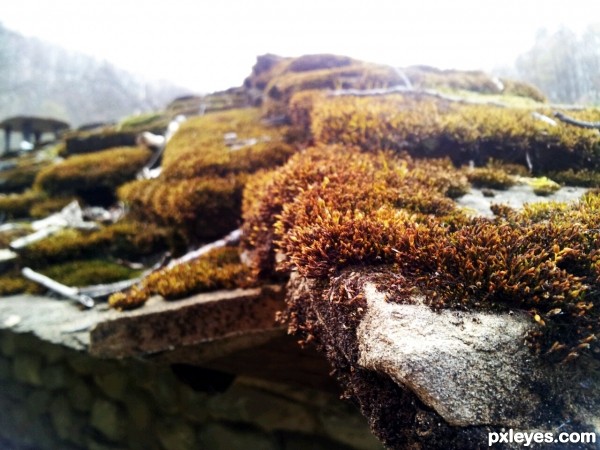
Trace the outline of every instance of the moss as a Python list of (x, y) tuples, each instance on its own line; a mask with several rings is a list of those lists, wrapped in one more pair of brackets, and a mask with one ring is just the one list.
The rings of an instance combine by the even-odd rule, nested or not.
[[(262, 124), (258, 110), (249, 108), (209, 114), (186, 121), (168, 144), (164, 155), (162, 176), (158, 179), (130, 182), (118, 190), (119, 198), (128, 204), (135, 215), (139, 218), (174, 227), (192, 243), (221, 236), (226, 232), (239, 226), (241, 211), (241, 193), (249, 174), (263, 168), (275, 167), (284, 163), (296, 149), (282, 140), (286, 127), (273, 127)], [(236, 147), (225, 141), (226, 133), (235, 133), (235, 141), (243, 144), (244, 140), (253, 139), (257, 141), (252, 145)]]
[(38, 173), (48, 162), (37, 163), (30, 161), (25, 162), (22, 162), (16, 167), (12, 169), (6, 170), (0, 172), (0, 193), (20, 193), (32, 187), (34, 181)]
[(166, 114), (159, 112), (149, 112), (151, 113), (140, 114), (125, 118), (118, 125), (118, 129), (122, 131), (133, 131), (137, 132), (146, 131), (161, 132), (168, 127), (170, 119)]
[(34, 190), (29, 190), (20, 194), (0, 195), (0, 213), (6, 214), (6, 217), (10, 219), (23, 218), (27, 217), (33, 205), (46, 197), (41, 192)]
[(65, 263), (54, 265), (43, 270), (43, 274), (59, 282), (69, 286), (84, 286), (97, 284), (110, 283), (122, 280), (134, 278), (140, 275), (140, 271), (131, 269), (107, 260), (81, 260), (79, 261), (70, 261)]
[[(523, 165), (529, 160), (537, 174), (569, 168), (580, 169), (600, 166), (600, 138), (596, 130), (587, 130), (562, 124), (551, 126), (533, 118), (530, 109), (518, 108), (503, 108), (480, 105), (464, 105), (440, 101), (405, 98), (398, 94), (375, 98), (363, 98), (343, 97), (323, 99), (312, 105), (311, 125), (314, 141), (322, 143), (342, 143), (346, 145), (358, 146), (366, 150), (375, 148), (409, 152), (415, 157), (450, 157), (457, 166), (473, 161), (478, 165), (484, 164), (490, 159)], [(551, 114), (545, 109), (540, 112)]]
[(81, 201), (81, 200), (75, 197), (69, 197), (57, 196), (59, 197), (44, 198), (34, 203), (31, 207), (29, 211), (29, 216), (33, 218), (44, 218), (51, 214), (58, 212), (74, 200)]
[(124, 147), (83, 155), (73, 156), (60, 163), (43, 169), (36, 178), (36, 186), (51, 194), (68, 195), (78, 195), (84, 199), (103, 203), (110, 202), (110, 198), (118, 186), (135, 177), (135, 175), (151, 157), (151, 152), (145, 148)]
[(559, 190), (561, 186), (554, 181), (546, 177), (537, 177), (528, 182), (532, 187), (535, 194), (541, 196), (545, 196), (550, 195)]
[(503, 190), (507, 189), (516, 184), (516, 179), (500, 168), (488, 167), (481, 167), (479, 168), (474, 168), (465, 170), (465, 174), (470, 183), (474, 186), (480, 188), (485, 188)]
[[(301, 272), (309, 274), (312, 263), (327, 268), (332, 261), (339, 261), (343, 266), (359, 260), (382, 257), (381, 253), (374, 256), (362, 244), (372, 249), (379, 247), (370, 240), (362, 241), (360, 249), (347, 246), (341, 236), (349, 237), (354, 226), (372, 234), (372, 239), (387, 243), (391, 234), (388, 228), (403, 222), (407, 217), (423, 218), (431, 214), (443, 216), (457, 214), (453, 203), (446, 195), (459, 189), (452, 183), (460, 183), (461, 175), (446, 162), (423, 164), (407, 157), (400, 159), (385, 153), (370, 154), (337, 146), (312, 148), (291, 158), (287, 164), (275, 172), (260, 174), (250, 181), (244, 193), (243, 217), (244, 221), (244, 247), (250, 254), (251, 267), (259, 277), (270, 277), (274, 275), (276, 251), (292, 252), (293, 248), (300, 251), (297, 244), (317, 232), (320, 226), (328, 227), (325, 235), (338, 236), (315, 250), (316, 261), (308, 261), (301, 255), (289, 253)], [(295, 236), (295, 224), (300, 221), (307, 224), (303, 237)], [(378, 214), (387, 225), (377, 231)], [(317, 261), (320, 253), (324, 261)], [(338, 244), (346, 247), (338, 250)], [(392, 251), (387, 246), (386, 254)]]
[(189, 296), (200, 292), (248, 286), (250, 281), (248, 268), (240, 263), (238, 249), (226, 247), (214, 250), (196, 260), (158, 271), (153, 273), (143, 280), (141, 284), (128, 292), (115, 294), (109, 300), (109, 304), (116, 309), (131, 309), (142, 305), (152, 295), (157, 294), (168, 300), (173, 300)]
[(552, 172), (549, 174), (550, 178), (556, 181), (556, 182), (571, 186), (578, 186), (596, 188), (600, 187), (600, 172), (584, 169), (576, 171), (572, 169), (558, 172)]
[[(469, 219), (457, 212), (444, 196), (444, 179), (453, 175), (450, 168), (440, 164), (437, 169), (423, 170), (423, 162), (401, 159), (388, 153), (366, 153), (338, 146), (310, 149), (292, 158), (285, 166), (273, 173), (261, 175), (251, 182), (244, 201), (244, 244), (256, 275), (269, 276), (274, 268), (285, 271), (294, 270), (305, 277), (327, 279), (336, 276), (343, 267), (359, 265), (387, 265), (417, 291), (435, 308), (464, 308), (490, 310), (527, 310), (538, 327), (527, 339), (533, 350), (556, 360), (568, 360), (597, 346), (592, 337), (600, 332), (598, 308), (594, 308), (600, 287), (600, 255), (596, 233), (600, 226), (600, 195), (590, 193), (577, 205), (554, 204), (544, 207), (527, 207), (520, 213), (504, 208), (496, 208), (497, 220)], [(277, 265), (275, 253), (283, 254)], [(436, 172), (445, 175), (436, 179)]]
[(137, 131), (119, 131), (115, 125), (108, 125), (101, 128), (95, 128), (89, 131), (80, 131), (70, 132), (65, 135), (65, 145), (64, 156), (68, 156), (87, 153), (91, 153), (114, 148), (132, 146), (136, 145)]
[(43, 290), (40, 286), (33, 282), (22, 277), (17, 271), (13, 273), (7, 274), (0, 276), (0, 296), (6, 296), (26, 293), (33, 294), (40, 294)]
[(35, 267), (40, 267), (64, 261), (91, 258), (96, 258), (102, 255), (129, 258), (138, 258), (175, 248), (177, 244), (172, 231), (149, 224), (131, 221), (125, 221), (104, 227), (97, 231), (87, 232), (70, 229), (64, 230), (54, 235), (20, 250), (20, 257), (23, 264)]
[(136, 181), (125, 185), (119, 189), (118, 194), (130, 207), (133, 214), (141, 220), (146, 220), (162, 225), (175, 227), (178, 232), (185, 236), (192, 242), (205, 239), (220, 237), (227, 231), (237, 227), (240, 214), (241, 194), (244, 183), (244, 177), (229, 176), (224, 178), (216, 177), (201, 177), (168, 182), (159, 179), (155, 180)]

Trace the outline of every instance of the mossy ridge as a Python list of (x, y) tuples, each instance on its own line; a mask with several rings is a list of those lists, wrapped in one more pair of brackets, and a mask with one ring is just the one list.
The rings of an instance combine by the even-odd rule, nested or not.
[(123, 310), (136, 308), (144, 304), (150, 296), (157, 294), (168, 300), (175, 300), (198, 293), (220, 289), (230, 289), (250, 286), (251, 282), (250, 273), (247, 267), (240, 262), (238, 249), (233, 247), (224, 247), (212, 251), (195, 260), (155, 272), (146, 277), (139, 285), (124, 293), (117, 293), (109, 298), (109, 304), (114, 308)]
[(128, 220), (106, 226), (97, 231), (89, 232), (67, 229), (43, 240), (34, 243), (20, 250), (19, 255), (21, 263), (34, 268), (38, 268), (70, 260), (93, 259), (103, 255), (108, 257), (139, 258), (150, 256), (166, 250), (180, 251), (177, 240), (172, 231), (155, 225)]
[(45, 275), (63, 284), (70, 286), (79, 287), (98, 284), (110, 283), (123, 280), (136, 278), (142, 271), (129, 268), (109, 260), (103, 260), (94, 259), (88, 260), (71, 261), (51, 266), (40, 271)]
[[(274, 275), (275, 252), (279, 249), (291, 250), (296, 247), (294, 231), (297, 222), (303, 220), (311, 227), (318, 227), (326, 222), (334, 226), (344, 226), (351, 229), (360, 220), (373, 220), (370, 214), (389, 215), (388, 221), (392, 220), (398, 210), (404, 211), (415, 220), (430, 214), (445, 216), (460, 215), (448, 196), (466, 188), (466, 180), (446, 162), (442, 161), (423, 164), (408, 157), (401, 159), (385, 153), (365, 153), (355, 149), (337, 146), (311, 148), (291, 158), (287, 164), (275, 172), (259, 174), (250, 181), (245, 191), (243, 208), (244, 228), (243, 246), (251, 255), (251, 266), (258, 276), (268, 277)], [(350, 254), (352, 249), (347, 249), (342, 255), (323, 254), (325, 265), (337, 258), (346, 261), (356, 261), (356, 257)]]
[(85, 199), (89, 199), (93, 201), (110, 202), (116, 188), (127, 181), (133, 179), (138, 172), (150, 158), (152, 154), (150, 150), (138, 147), (123, 147), (82, 155), (73, 156), (59, 163), (43, 169), (38, 175), (35, 183), (36, 187), (50, 194), (67, 195), (77, 195)]
[[(527, 207), (520, 213), (504, 208), (497, 209), (501, 214), (496, 220), (467, 218), (443, 202), (443, 183), (434, 190), (412, 174), (411, 169), (418, 172), (418, 164), (400, 160), (386, 153), (373, 154), (337, 147), (310, 149), (293, 157), (282, 169), (256, 178), (245, 193), (244, 210), (244, 248), (249, 252), (255, 274), (266, 278), (275, 270), (296, 270), (305, 277), (329, 278), (348, 265), (390, 265), (423, 293), (432, 307), (443, 307), (506, 310), (512, 308), (528, 310), (539, 327), (529, 338), (533, 349), (559, 360), (570, 359), (591, 348), (594, 355), (599, 354), (595, 336), (600, 333), (599, 309), (593, 307), (600, 288), (600, 249), (597, 231), (600, 227), (600, 194), (589, 194), (574, 206)], [(425, 194), (429, 210), (422, 211), (414, 207), (415, 199)], [(283, 261), (275, 265), (275, 252), (284, 254)]]
[(19, 194), (0, 195), (0, 212), (6, 215), (6, 218), (11, 219), (21, 219), (29, 217), (30, 210), (34, 205), (47, 199), (47, 196), (38, 190), (31, 189)]
[[(133, 214), (140, 219), (174, 227), (193, 244), (218, 237), (228, 230), (236, 229), (240, 224), (242, 190), (250, 174), (264, 168), (271, 168), (281, 165), (296, 151), (295, 147), (285, 142), (284, 138), (287, 128), (263, 125), (259, 111), (256, 107), (209, 114), (186, 121), (167, 145), (163, 162), (163, 172), (160, 178), (153, 180), (136, 181), (125, 184), (118, 191), (118, 197), (129, 205)], [(258, 139), (256, 143), (234, 150), (225, 140), (226, 133), (235, 133), (237, 141), (243, 144), (246, 139)]]
[[(391, 95), (374, 98), (339, 97), (321, 98), (309, 104), (313, 139), (319, 143), (340, 143), (365, 149), (379, 148), (397, 151), (406, 150), (417, 157), (450, 157), (456, 165), (461, 165), (473, 160), (478, 165), (484, 165), (490, 158), (525, 166), (529, 157), (537, 174), (569, 168), (580, 169), (600, 166), (600, 138), (596, 130), (587, 130), (560, 123), (553, 127), (534, 118), (530, 109), (516, 108), (503, 108), (480, 105), (467, 105), (427, 99), (410, 98), (399, 95)], [(550, 111), (541, 108), (540, 112), (551, 115)], [(296, 117), (303, 116), (297, 112)]]

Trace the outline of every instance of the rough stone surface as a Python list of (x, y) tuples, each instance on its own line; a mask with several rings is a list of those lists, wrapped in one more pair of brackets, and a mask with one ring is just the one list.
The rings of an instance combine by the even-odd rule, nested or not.
[(92, 427), (99, 431), (107, 438), (116, 442), (125, 436), (125, 416), (117, 405), (109, 401), (102, 399), (97, 399), (92, 406), (90, 423)]
[(196, 449), (196, 434), (194, 430), (190, 425), (174, 420), (167, 421), (161, 421), (157, 426), (157, 436), (162, 445), (166, 449), (191, 450)]
[(41, 373), (43, 360), (41, 355), (26, 353), (16, 355), (14, 360), (13, 371), (16, 380), (25, 383), (33, 385), (42, 385), (42, 380)]
[[(550, 419), (557, 411), (546, 411), (546, 398), (569, 397), (563, 390), (568, 386), (555, 386), (560, 368), (543, 366), (522, 342), (531, 322), (525, 316), (516, 314), (446, 311), (435, 312), (425, 305), (391, 303), (371, 284), (366, 284), (364, 291), (367, 299), (368, 309), (357, 330), (360, 354), (359, 363), (363, 367), (385, 373), (399, 384), (407, 387), (452, 425), (493, 425), (520, 428), (538, 425), (545, 413)], [(562, 392), (552, 392), (553, 387), (558, 387)]]

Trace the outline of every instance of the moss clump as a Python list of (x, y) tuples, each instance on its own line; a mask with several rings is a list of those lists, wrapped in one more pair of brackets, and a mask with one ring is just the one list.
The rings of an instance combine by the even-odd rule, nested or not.
[(43, 270), (43, 274), (63, 284), (76, 287), (115, 282), (122, 280), (134, 278), (140, 275), (140, 271), (131, 269), (107, 260), (82, 260), (80, 261), (72, 261), (61, 264), (54, 265)]
[(17, 272), (13, 272), (13, 273), (0, 276), (0, 296), (4, 296), (15, 295), (24, 293), (35, 294), (40, 294), (44, 290), (37, 284), (24, 278)]
[[(287, 127), (272, 127), (261, 124), (259, 110), (250, 108), (209, 114), (186, 121), (168, 144), (164, 155), (162, 176), (157, 179), (131, 182), (119, 189), (118, 196), (129, 205), (133, 213), (139, 218), (174, 227), (192, 243), (221, 236), (226, 232), (240, 226), (241, 194), (249, 174), (263, 168), (275, 167), (285, 162), (296, 149), (282, 140)], [(225, 140), (228, 133), (234, 133), (235, 137)]]
[(46, 197), (41, 192), (34, 190), (29, 190), (20, 194), (0, 195), (0, 213), (5, 214), (7, 218), (11, 219), (24, 218), (29, 216), (30, 209), (38, 202), (44, 199)]
[[(597, 150), (600, 145), (600, 138), (596, 130), (587, 130), (562, 124), (551, 126), (534, 118), (528, 108), (502, 108), (480, 105), (468, 105), (390, 95), (376, 98), (333, 97), (319, 100), (312, 104), (310, 114), (313, 139), (320, 143), (341, 143), (352, 146), (358, 146), (366, 150), (376, 148), (410, 152), (414, 157), (449, 157), (457, 166), (473, 161), (480, 166), (490, 159), (526, 166), (528, 160), (532, 163), (534, 172), (543, 173), (570, 168), (578, 169), (600, 167), (600, 158)], [(548, 115), (549, 111), (539, 110)]]
[(128, 292), (115, 294), (108, 300), (111, 306), (118, 309), (131, 309), (142, 305), (151, 295), (158, 294), (168, 300), (174, 300), (202, 292), (223, 289), (230, 289), (250, 285), (249, 270), (240, 263), (238, 249), (226, 247), (214, 250), (196, 260), (155, 272), (143, 280), (141, 284)]
[(104, 227), (97, 231), (86, 232), (70, 229), (64, 230), (54, 235), (20, 250), (20, 257), (23, 264), (33, 267), (41, 267), (51, 264), (71, 260), (77, 260), (102, 256), (111, 256), (129, 258), (140, 258), (178, 247), (172, 231), (146, 223), (130, 221), (125, 221)]
[[(258, 276), (269, 277), (274, 275), (276, 251), (288, 253), (304, 274), (310, 272), (313, 261), (322, 275), (334, 260), (346, 265), (359, 261), (381, 258), (391, 252), (391, 244), (381, 253), (381, 246), (371, 241), (389, 242), (394, 226), (399, 226), (409, 217), (418, 220), (431, 214), (443, 216), (459, 215), (447, 194), (458, 189), (450, 180), (462, 180), (458, 171), (441, 162), (425, 165), (406, 157), (402, 159), (383, 153), (370, 154), (337, 146), (312, 148), (291, 158), (287, 164), (275, 172), (260, 174), (250, 181), (244, 193), (244, 247), (249, 253), (252, 268)], [(297, 244), (318, 231), (320, 226), (327, 227), (326, 235), (353, 233), (353, 227), (362, 227), (362, 231), (372, 233), (372, 240), (359, 239), (360, 249), (340, 238), (321, 247), (316, 243), (308, 249)], [(316, 260), (307, 261), (303, 255), (292, 253), (293, 249), (315, 253)], [(300, 221), (307, 226), (302, 238), (295, 235), (295, 224)], [(387, 224), (377, 232), (379, 219)], [(363, 244), (374, 251), (363, 248)]]
[(37, 163), (30, 161), (25, 161), (20, 163), (17, 167), (7, 170), (0, 171), (0, 193), (21, 193), (32, 186), (36, 177), (39, 172), (48, 162)]
[(553, 172), (549, 174), (550, 178), (556, 181), (556, 182), (571, 186), (578, 186), (596, 188), (600, 187), (600, 172), (584, 169), (577, 171), (571, 169), (558, 172)]
[(474, 186), (480, 188), (487, 188), (492, 189), (505, 190), (516, 184), (516, 179), (500, 168), (492, 167), (486, 167), (474, 168), (465, 170), (465, 174), (470, 183)]
[(140, 114), (123, 119), (117, 126), (120, 131), (130, 131), (139, 132), (143, 131), (160, 132), (167, 128), (170, 120), (169, 116), (163, 113), (157, 112), (152, 112), (150, 113)]
[(535, 194), (541, 196), (547, 196), (552, 194), (559, 190), (561, 186), (554, 181), (546, 177), (539, 177), (531, 180), (529, 183), (532, 187)]
[(113, 195), (115, 188), (136, 176), (135, 175), (151, 157), (151, 152), (146, 148), (126, 147), (112, 149), (85, 155), (80, 155), (71, 157), (62, 162), (44, 169), (40, 172), (36, 180), (36, 186), (51, 194), (68, 195), (77, 195), (87, 200), (105, 202)]
[(29, 211), (29, 216), (33, 218), (44, 218), (51, 214), (61, 211), (67, 205), (74, 201), (79, 201), (81, 200), (75, 197), (70, 197), (56, 196), (58, 197), (44, 198), (39, 200), (32, 205)]
[[(419, 164), (383, 153), (369, 154), (341, 147), (311, 149), (294, 157), (280, 170), (257, 178), (246, 193), (244, 208), (245, 227), (244, 246), (250, 254), (254, 272), (267, 277), (274, 267), (285, 271), (296, 270), (305, 277), (320, 278), (335, 276), (341, 268), (351, 265), (387, 265), (415, 291), (422, 293), (432, 307), (466, 308), (500, 310), (519, 309), (528, 311), (538, 327), (529, 337), (529, 343), (534, 350), (556, 360), (569, 360), (590, 349), (595, 356), (600, 351), (594, 338), (600, 331), (600, 314), (595, 306), (600, 286), (600, 261), (597, 232), (600, 227), (600, 195), (590, 194), (575, 206), (526, 207), (521, 214), (506, 208), (497, 209), (498, 219), (468, 219), (443, 200), (443, 180), (427, 185), (419, 174)], [(416, 200), (423, 196), (428, 207), (421, 209), (422, 200)], [(275, 265), (275, 253), (283, 255)], [(451, 176), (447, 169), (438, 171)]]
[(228, 230), (235, 229), (238, 223), (240, 213), (241, 195), (244, 184), (244, 177), (236, 176), (221, 177), (201, 177), (169, 182), (160, 179), (152, 180), (136, 181), (125, 185), (119, 189), (118, 194), (130, 207), (134, 215), (140, 220), (147, 220), (157, 224), (174, 227), (180, 233), (192, 242), (205, 239), (211, 239), (221, 236)]

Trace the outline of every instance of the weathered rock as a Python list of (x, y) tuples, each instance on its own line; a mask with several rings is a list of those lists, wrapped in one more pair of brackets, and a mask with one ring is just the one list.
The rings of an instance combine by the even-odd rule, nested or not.
[(45, 390), (33, 390), (30, 394), (25, 401), (25, 408), (30, 416), (38, 416), (43, 414), (47, 412), (51, 401), (52, 397), (50, 392)]
[[(420, 448), (465, 450), (482, 448), (491, 432), (503, 432), (510, 428), (523, 432), (542, 431), (583, 432), (598, 431), (600, 404), (600, 365), (590, 357), (573, 367), (549, 363), (532, 353), (524, 342), (525, 333), (534, 326), (534, 322), (518, 312), (511, 313), (432, 311), (419, 297), (407, 298), (405, 290), (398, 293), (392, 286), (401, 281), (393, 270), (381, 269), (348, 270), (326, 284), (293, 275), (288, 286), (288, 312), (293, 330), (300, 331), (301, 338), (312, 340), (326, 353), (348, 395), (356, 401), (377, 437), (390, 449)], [(516, 443), (502, 448), (520, 448)], [(396, 303), (393, 295), (402, 295)]]
[(125, 436), (125, 415), (117, 405), (109, 401), (99, 398), (94, 401), (91, 412), (90, 423), (92, 427), (101, 432), (104, 436), (110, 440), (117, 442)]
[(127, 384), (126, 372), (123, 370), (115, 371), (106, 373), (99, 373), (94, 376), (94, 380), (96, 384), (105, 395), (112, 399), (117, 400), (123, 398), (123, 394), (126, 388)]
[(65, 365), (52, 365), (43, 368), (41, 375), (42, 381), (44, 386), (48, 389), (53, 390), (66, 388), (70, 383), (72, 377), (70, 372)]
[(175, 420), (166, 420), (159, 423), (158, 422), (156, 431), (159, 440), (165, 449), (192, 450), (196, 448), (196, 433), (192, 427), (182, 422)]
[(92, 407), (94, 399), (94, 394), (88, 383), (80, 378), (78, 378), (73, 380), (66, 394), (72, 406), (76, 411), (83, 412), (89, 412)]
[(267, 450), (275, 450), (277, 447), (273, 440), (258, 432), (245, 429), (238, 429), (233, 427), (216, 424), (210, 424), (201, 429), (198, 437), (199, 443), (199, 448), (214, 449), (244, 449)]
[(238, 385), (234, 385), (226, 393), (214, 397), (208, 401), (208, 409), (211, 416), (221, 419), (255, 424), (259, 428), (270, 431), (275, 430), (285, 430), (309, 433), (314, 432), (317, 424), (314, 418), (303, 405), (276, 396), (256, 389), (251, 389)]
[(50, 416), (54, 429), (59, 437), (64, 440), (67, 440), (76, 427), (73, 427), (73, 412), (67, 399), (64, 396), (60, 395), (53, 399), (49, 407)]
[(42, 384), (41, 369), (42, 371), (43, 358), (39, 355), (31, 353), (19, 353), (14, 357), (13, 373), (16, 380), (25, 383), (38, 386)]
[(135, 429), (142, 430), (146, 429), (150, 424), (153, 413), (150, 406), (150, 400), (147, 394), (138, 389), (134, 389), (133, 391), (127, 392), (124, 402), (126, 408), (130, 426), (134, 427)]
[(522, 426), (540, 405), (539, 395), (532, 391), (527, 366), (531, 364), (532, 354), (522, 342), (532, 323), (525, 316), (476, 312), (462, 312), (447, 310), (435, 312), (425, 305), (404, 305), (387, 302), (384, 294), (378, 292), (374, 285), (366, 285), (365, 292), (368, 303), (368, 309), (357, 330), (360, 352), (359, 364), (363, 367), (388, 374), (399, 383), (411, 389), (426, 404), (438, 412), (449, 424), (461, 426), (491, 424), (515, 427)]

